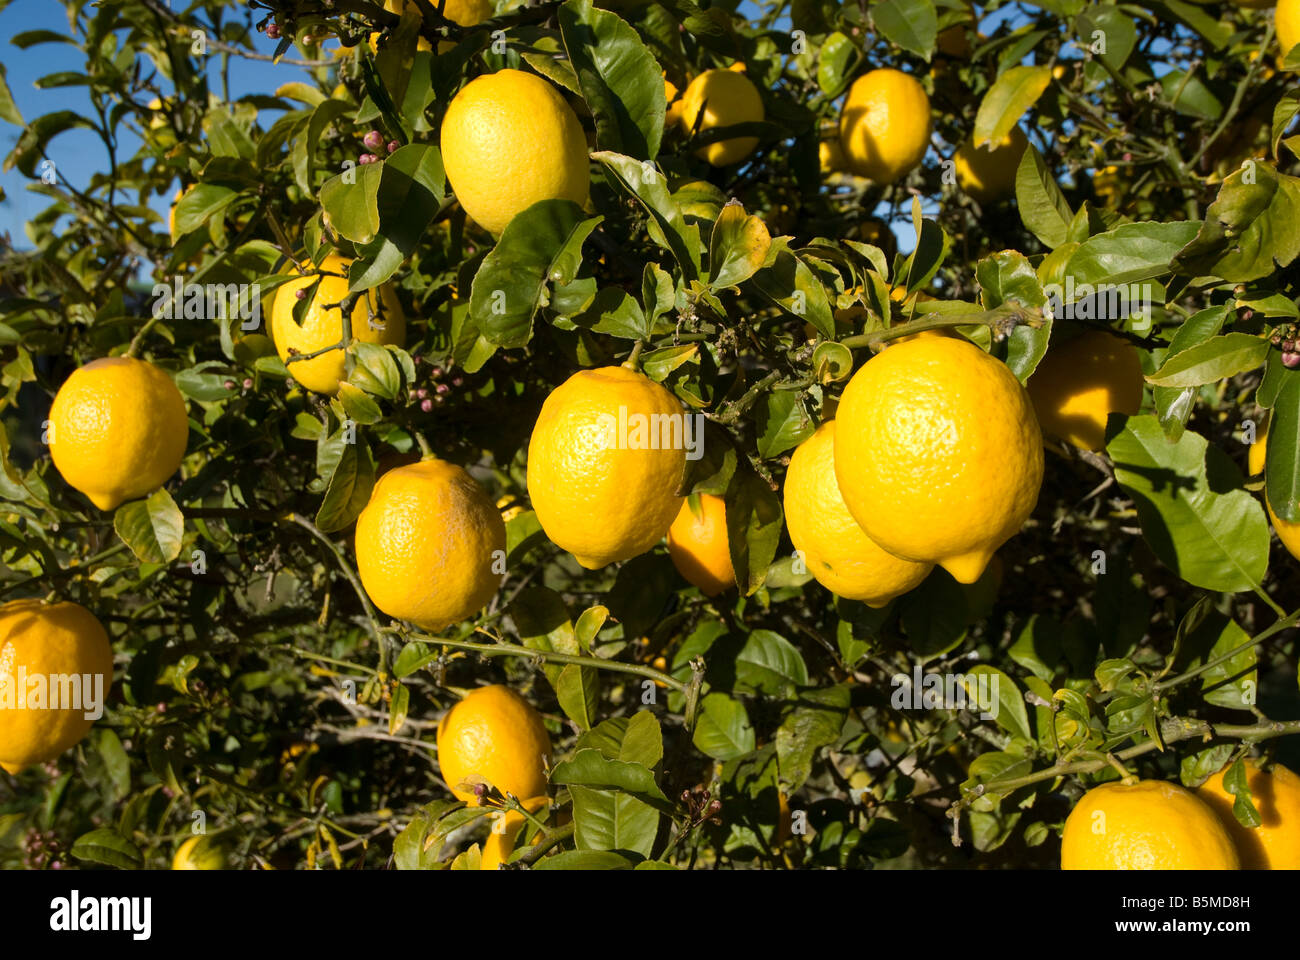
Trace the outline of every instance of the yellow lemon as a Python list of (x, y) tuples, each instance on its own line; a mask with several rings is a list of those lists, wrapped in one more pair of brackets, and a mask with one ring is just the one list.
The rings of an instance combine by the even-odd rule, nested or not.
[[(516, 811), (501, 811), (492, 818), (492, 829), (481, 850), (480, 870), (496, 870), (507, 861), (514, 849), (514, 845), (525, 823), (524, 815)], [(521, 801), (525, 809), (531, 814), (537, 815), (538, 811), (549, 805), (549, 797), (542, 796)], [(547, 819), (541, 815), (540, 820)]]
[(528, 448), (527, 490), (543, 532), (558, 546), (573, 553), (582, 566), (593, 569), (645, 553), (663, 538), (680, 511), (684, 499), (679, 493), (686, 462), (685, 431), (690, 424), (673, 393), (641, 374), (621, 366), (578, 371), (546, 398), (533, 431)]
[(25, 598), (0, 605), (0, 767), (13, 774), (30, 765), (52, 760), (82, 740), (93, 724), (93, 714), (104, 706), (112, 682), (113, 658), (106, 632), (95, 616), (82, 606), (72, 602), (49, 603)]
[(696, 498), (687, 498), (667, 533), (668, 552), (673, 564), (684, 579), (701, 590), (707, 596), (715, 596), (735, 585), (735, 576), (730, 556), (724, 499), (718, 496), (702, 493)]
[(933, 564), (902, 560), (884, 551), (865, 534), (845, 504), (836, 480), (834, 462), (835, 420), (823, 423), (812, 436), (799, 445), (791, 457), (785, 480), (784, 505), (787, 526), (794, 548), (802, 553), (807, 570), (825, 587), (843, 598), (862, 601), (873, 607), (881, 607), (919, 585), (933, 568)]
[[(1300, 559), (1300, 522), (1282, 520), (1277, 516), (1272, 507), (1265, 487), (1264, 500), (1267, 513), (1279, 540), (1287, 551), (1295, 558)], [(1267, 427), (1265, 427), (1251, 446), (1248, 453), (1248, 469), (1252, 476), (1260, 474), (1264, 471), (1266, 458), (1267, 436)]]
[(663, 80), (666, 106), (665, 119), (665, 127), (669, 128), (679, 126), (680, 120), (681, 104), (679, 100), (679, 89), (670, 81), (665, 76)]
[(1119, 168), (1114, 165), (1108, 165), (1094, 175), (1093, 180), (1094, 191), (1107, 207), (1115, 206), (1123, 190), (1123, 184), (1119, 175)]
[(396, 467), (379, 479), (356, 523), (357, 574), (370, 598), (381, 611), (434, 632), (473, 616), (491, 600), (502, 579), (506, 533), (501, 515), (480, 485), (461, 467), (432, 457), (412, 465)]
[(850, 169), (854, 172), (882, 184), (892, 183), (919, 165), (928, 147), (931, 125), (930, 100), (918, 80), (898, 70), (884, 68), (871, 71), (855, 80), (845, 100), (840, 119), (840, 141)]
[(1104, 449), (1107, 418), (1110, 413), (1137, 414), (1142, 402), (1144, 378), (1137, 348), (1128, 340), (1100, 331), (1089, 331), (1058, 346), (1051, 347), (1030, 378), (1028, 388), (1043, 433), (1066, 441), (1083, 449), (1098, 451)]
[(1260, 770), (1254, 761), (1247, 759), (1244, 763), (1252, 801), (1261, 818), (1260, 826), (1252, 828), (1243, 826), (1233, 814), (1234, 796), (1224, 788), (1223, 779), (1228, 767), (1213, 776), (1197, 790), (1197, 794), (1213, 809), (1235, 844), (1243, 869), (1300, 869), (1300, 777), (1284, 766), (1275, 765), (1271, 773)]
[(87, 496), (100, 510), (112, 510), (122, 502), (149, 494), (175, 473), (184, 456), (188, 439), (188, 417), (185, 400), (170, 377), (155, 365), (128, 356), (94, 360), (74, 372), (55, 395), (49, 418), (50, 451), (55, 467), (67, 483)]
[(1006, 366), (964, 339), (928, 336), (892, 346), (867, 361), (845, 387), (838, 410), (834, 447), (835, 474), (846, 505), (868, 537), (888, 552), (906, 560), (940, 564), (961, 583), (975, 583), (997, 548), (1019, 530), (1035, 505), (1043, 473), (1042, 438), (1028, 394)]
[(1282, 60), (1300, 41), (1300, 0), (1278, 0), (1275, 15), (1275, 26)]
[(507, 686), (494, 685), (475, 689), (447, 712), (437, 726), (436, 745), (443, 779), (456, 797), (472, 806), (481, 805), (473, 791), (461, 784), (484, 782), (519, 799), (545, 796), (547, 787), (546, 764), (552, 747), (542, 718), (530, 704)]
[(819, 164), (820, 172), (825, 176), (844, 169), (849, 166), (838, 137), (832, 137), (819, 141)]
[[(286, 282), (276, 289), (269, 327), (279, 356), (286, 364), (290, 376), (309, 390), (333, 396), (345, 374), (349, 350), (332, 349), (306, 360), (290, 362), (291, 353), (311, 355), (341, 341), (343, 332), (341, 303), (348, 295), (348, 271), (351, 261), (337, 254), (330, 254), (320, 265), (318, 283), (317, 272), (309, 269), (303, 278)], [(402, 346), (405, 341), (405, 316), (391, 284), (384, 284), (377, 290), (368, 290), (358, 297), (351, 311), (351, 334), (354, 341)], [(295, 292), (306, 289), (310, 302), (303, 310), (301, 324), (295, 320), (294, 311), (299, 302)]]
[(1062, 840), (1061, 869), (1150, 870), (1238, 869), (1240, 860), (1229, 836), (1211, 808), (1194, 793), (1175, 784), (1156, 780), (1144, 780), (1131, 785), (1109, 782), (1086, 792), (1066, 819)]
[[(748, 122), (762, 121), (765, 117), (764, 107), (757, 88), (743, 72), (732, 69), (710, 69), (700, 74), (691, 81), (682, 97), (679, 122), (682, 129), (688, 135), (694, 131), (698, 120), (701, 131)], [(697, 150), (697, 155), (716, 167), (728, 166), (739, 162), (752, 153), (759, 141), (754, 137), (737, 137), (706, 145)]]
[[(490, 0), (444, 0), (443, 16), (463, 27), (473, 26), (491, 17), (494, 9)], [(384, 0), (384, 9), (400, 16), (406, 7), (419, 8), (413, 0)], [(417, 49), (421, 51), (429, 51), (433, 48), (427, 39), (420, 37), (417, 42)], [(438, 49), (440, 54), (455, 47), (452, 41), (440, 41)], [(370, 48), (377, 53), (378, 32), (373, 32), (369, 38)], [(439, 3), (432, 3), (433, 9), (438, 9)]]
[(981, 203), (989, 203), (1010, 196), (1014, 193), (1017, 170), (1028, 141), (1018, 126), (1014, 128), (995, 145), (985, 144), (977, 148), (971, 143), (964, 144), (953, 156), (956, 175), (961, 188)]
[(173, 857), (172, 870), (225, 870), (228, 865), (224, 849), (213, 839), (205, 835), (196, 835), (185, 840), (177, 850)]
[(542, 200), (565, 199), (584, 205), (589, 191), (589, 164), (586, 140), (579, 119), (560, 95), (545, 79), (511, 68), (475, 78), (458, 92), (448, 107), (441, 129), (441, 149), (446, 176), (466, 214), (494, 235), (499, 235), (516, 215)]

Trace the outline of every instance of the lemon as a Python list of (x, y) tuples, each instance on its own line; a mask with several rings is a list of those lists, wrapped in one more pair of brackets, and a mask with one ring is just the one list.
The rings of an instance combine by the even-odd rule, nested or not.
[(415, 464), (393, 468), (379, 479), (356, 523), (357, 572), (367, 593), (378, 608), (389, 615), (435, 632), (474, 615), (492, 599), (502, 579), (506, 538), (504, 521), (483, 488), (459, 466), (431, 457)]
[(995, 145), (985, 144), (977, 148), (971, 143), (964, 144), (953, 157), (957, 180), (963, 190), (981, 203), (989, 203), (1013, 195), (1018, 168), (1028, 140), (1018, 126), (1014, 128)]
[(1238, 869), (1240, 860), (1229, 836), (1212, 809), (1195, 794), (1175, 784), (1154, 780), (1143, 780), (1131, 785), (1108, 783), (1092, 789), (1080, 799), (1066, 821), (1062, 838), (1061, 869), (1191, 870), (1196, 869)]
[(1090, 331), (1057, 346), (1052, 346), (1029, 380), (1028, 390), (1043, 433), (1066, 441), (1083, 449), (1098, 451), (1104, 449), (1107, 418), (1111, 412), (1135, 415), (1141, 407), (1144, 380), (1138, 350), (1130, 341), (1101, 331)]
[(173, 856), (172, 870), (225, 870), (228, 866), (225, 851), (216, 841), (205, 835), (197, 835), (189, 838), (182, 843)]
[(669, 556), (681, 576), (707, 596), (715, 596), (735, 585), (735, 576), (731, 561), (724, 499), (710, 494), (701, 494), (685, 501), (668, 531), (667, 538)]
[(584, 205), (589, 191), (589, 166), (586, 140), (578, 117), (555, 89), (542, 78), (512, 68), (475, 78), (456, 94), (446, 111), (441, 130), (441, 151), (447, 178), (466, 214), (494, 235), (499, 235), (515, 216), (541, 200), (565, 199)]
[[(732, 69), (710, 69), (696, 76), (687, 87), (682, 97), (679, 122), (682, 129), (688, 136), (695, 130), (698, 117), (700, 131), (748, 122), (762, 121), (765, 117), (764, 107), (757, 88), (743, 72)], [(728, 166), (739, 162), (752, 153), (759, 141), (754, 137), (737, 137), (705, 145), (697, 150), (697, 155), (716, 167)]]
[[(290, 376), (309, 390), (331, 396), (337, 393), (340, 380), (344, 379), (349, 350), (333, 349), (306, 360), (290, 362), (291, 352), (310, 355), (340, 342), (343, 334), (341, 302), (349, 295), (347, 274), (351, 261), (337, 254), (330, 254), (319, 266), (319, 283), (316, 272), (309, 269), (303, 278), (286, 282), (276, 289), (270, 320), (271, 333), (279, 356), (286, 364)], [(384, 283), (378, 290), (368, 290), (358, 297), (351, 311), (351, 334), (354, 341), (402, 346), (405, 341), (405, 318), (392, 286)], [(294, 309), (299, 302), (295, 293), (304, 288), (311, 302), (303, 309), (301, 324), (295, 320)]]
[[(491, 0), (444, 0), (442, 11), (445, 17), (463, 27), (474, 26), (491, 17), (493, 12)], [(384, 0), (384, 10), (400, 16), (407, 7), (415, 8), (418, 13), (418, 5), (412, 0)], [(417, 40), (417, 49), (421, 51), (431, 51), (432, 47), (429, 41), (422, 36)], [(373, 31), (368, 39), (372, 51), (377, 52), (379, 33)], [(440, 41), (437, 52), (442, 53), (455, 47), (455, 43), (450, 41)], [(436, 11), (440, 5), (433, 2), (432, 6)]]
[(519, 799), (545, 796), (547, 788), (546, 765), (551, 749), (550, 740), (541, 717), (534, 708), (510, 688), (500, 685), (491, 685), (474, 690), (444, 714), (437, 728), (436, 741), (439, 764), (444, 780), (456, 797), (472, 806), (481, 805), (472, 789), (467, 789), (461, 784), (484, 782)]
[(30, 765), (50, 761), (82, 740), (93, 724), (93, 713), (104, 706), (112, 683), (113, 657), (106, 632), (93, 613), (72, 602), (46, 603), (29, 598), (0, 604), (0, 767), (13, 774)]
[(848, 163), (838, 137), (832, 137), (819, 141), (819, 168), (823, 176), (831, 174), (846, 168)]
[[(1295, 558), (1300, 559), (1300, 522), (1289, 521), (1279, 518), (1274, 511), (1269, 500), (1266, 485), (1264, 491), (1264, 500), (1267, 513), (1279, 540), (1287, 551)], [(1264, 471), (1266, 457), (1267, 437), (1267, 428), (1264, 428), (1249, 450), (1248, 457), (1248, 469), (1252, 476), (1260, 474)]]
[(1284, 766), (1275, 765), (1271, 773), (1261, 770), (1253, 760), (1243, 760), (1253, 803), (1260, 816), (1260, 826), (1252, 828), (1243, 826), (1233, 814), (1234, 796), (1225, 789), (1223, 779), (1229, 766), (1213, 776), (1197, 790), (1197, 795), (1212, 808), (1233, 840), (1244, 869), (1300, 869), (1300, 777)]
[(840, 141), (850, 169), (854, 172), (882, 184), (892, 183), (919, 165), (928, 147), (931, 125), (930, 101), (923, 87), (912, 77), (898, 70), (884, 68), (871, 71), (855, 80), (845, 100), (840, 119)]
[[(492, 830), (481, 849), (480, 870), (496, 870), (507, 861), (514, 849), (514, 845), (525, 823), (524, 815), (516, 811), (501, 811), (492, 818)], [(524, 808), (535, 815), (549, 804), (549, 797), (541, 796), (522, 801)], [(544, 821), (546, 816), (541, 816), (537, 818)]]
[(787, 526), (794, 548), (802, 553), (807, 570), (827, 589), (844, 598), (862, 601), (873, 607), (881, 607), (922, 583), (934, 565), (903, 560), (884, 551), (867, 536), (849, 511), (837, 485), (834, 466), (835, 420), (823, 423), (814, 434), (798, 446), (791, 457), (785, 480), (784, 505)]
[(573, 553), (582, 566), (592, 569), (640, 555), (660, 541), (678, 515), (684, 499), (678, 493), (685, 470), (685, 431), (690, 424), (676, 398), (666, 389), (638, 372), (620, 366), (578, 371), (546, 398), (533, 431), (528, 448), (527, 490), (544, 533), (560, 547)]
[(1296, 44), (1300, 43), (1300, 0), (1278, 0), (1275, 15), (1275, 24), (1281, 56), (1283, 60)]
[(869, 538), (891, 554), (915, 562), (940, 564), (961, 583), (975, 583), (997, 548), (1019, 530), (1035, 505), (1043, 473), (1042, 438), (1026, 391), (1006, 366), (962, 338), (928, 337), (897, 344), (874, 356), (852, 377), (840, 400), (834, 444), (834, 466), (839, 487), (850, 512)]
[(68, 484), (83, 493), (101, 510), (112, 510), (124, 501), (144, 496), (162, 485), (179, 467), (188, 442), (188, 417), (185, 400), (169, 376), (154, 365), (135, 358), (115, 357), (95, 360), (76, 370), (60, 388), (52, 404), (49, 417), (50, 452), (56, 469)]
[(679, 99), (679, 90), (665, 75), (663, 81), (666, 106), (665, 117), (665, 128), (677, 127), (680, 123), (681, 103)]

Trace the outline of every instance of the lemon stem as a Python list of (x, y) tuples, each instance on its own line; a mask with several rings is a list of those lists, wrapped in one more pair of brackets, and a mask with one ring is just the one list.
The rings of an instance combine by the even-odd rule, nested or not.
[(639, 369), (639, 362), (640, 356), (644, 347), (644, 341), (637, 341), (634, 345), (627, 359), (621, 366), (635, 371)]
[(130, 358), (135, 358), (143, 343), (144, 339), (150, 330), (158, 323), (161, 318), (161, 314), (150, 317), (132, 339), (123, 356)]

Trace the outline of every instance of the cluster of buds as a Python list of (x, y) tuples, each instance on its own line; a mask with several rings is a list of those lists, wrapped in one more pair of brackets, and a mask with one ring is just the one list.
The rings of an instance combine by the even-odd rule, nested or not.
[(382, 150), (389, 154), (395, 152), (400, 145), (396, 140), (388, 141), (386, 145), (382, 135), (379, 131), (371, 130), (364, 135), (363, 142), (368, 151), (375, 151), (361, 154), (358, 162), (363, 165), (378, 162), (382, 159), (378, 152)]
[(1271, 344), (1281, 350), (1281, 358), (1283, 365), (1289, 369), (1300, 367), (1300, 331), (1295, 324), (1287, 324), (1274, 329), (1270, 338)]
[(33, 870), (42, 869), (58, 870), (64, 868), (63, 854), (57, 835), (53, 831), (47, 832), (34, 828), (27, 832), (24, 842), (24, 868)]
[[(422, 412), (431, 412), (435, 406), (444, 403), (453, 389), (463, 387), (464, 377), (458, 373), (452, 373), (448, 379), (449, 371), (436, 364), (430, 367), (428, 377), (432, 383), (432, 387), (419, 387), (408, 390), (408, 401), (414, 403), (418, 401)], [(413, 359), (418, 368), (423, 362), (423, 358), (418, 356)]]
[(689, 820), (689, 828), (693, 829), (706, 821), (716, 825), (721, 825), (721, 819), (718, 815), (722, 806), (721, 801), (712, 798), (709, 790), (702, 786), (682, 791), (681, 799), (686, 808)]

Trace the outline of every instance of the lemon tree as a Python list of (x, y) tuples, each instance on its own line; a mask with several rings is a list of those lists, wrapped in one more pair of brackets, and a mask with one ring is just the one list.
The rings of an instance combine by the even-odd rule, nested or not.
[[(963, 0), (745, 2), (295, 0), (0, 5), (0, 120), (9, 132), (1, 188), (0, 279), (0, 867), (160, 869), (1295, 868), (1300, 760), (1300, 307), (1300, 64), (1298, 4), (967, 3)], [(102, 679), (101, 713), (15, 699), (17, 679)]]

